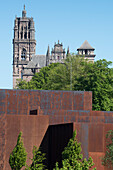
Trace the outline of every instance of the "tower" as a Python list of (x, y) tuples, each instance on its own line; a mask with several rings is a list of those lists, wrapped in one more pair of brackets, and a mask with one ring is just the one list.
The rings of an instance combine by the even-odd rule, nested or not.
[(30, 18), (26, 16), (25, 4), (24, 6), (24, 10), (22, 12), (22, 17), (16, 17), (14, 23), (14, 31), (13, 48), (13, 88), (17, 87), (16, 86), (17, 79), (20, 79), (22, 76), (22, 70), (24, 66), (25, 68), (29, 61), (31, 61), (32, 57), (35, 53), (36, 44), (35, 35), (35, 31), (34, 22), (32, 17)]
[(88, 42), (86, 39), (83, 44), (82, 44), (80, 48), (77, 49), (78, 53), (78, 55), (83, 56), (84, 56), (84, 59), (88, 59), (88, 61), (94, 62), (94, 59), (96, 55), (94, 54), (94, 50), (95, 50)]

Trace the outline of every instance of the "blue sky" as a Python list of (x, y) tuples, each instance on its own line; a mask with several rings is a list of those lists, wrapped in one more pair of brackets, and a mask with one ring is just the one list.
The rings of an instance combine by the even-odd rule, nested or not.
[(54, 42), (58, 42), (58, 38), (63, 44), (64, 48), (70, 47), (70, 52), (76, 52), (76, 49), (80, 47), (86, 39), (96, 50), (95, 51), (96, 56), (95, 61), (99, 59), (105, 59), (113, 62), (113, 0), (56, 0), (58, 1), (52, 0), (13, 0), (7, 1), (5, 0), (1, 2), (0, 7), (0, 39), (0, 89), (6, 88), (11, 89), (13, 80), (12, 75), (13, 47), (12, 43), (13, 35), (13, 30), (15, 15), (20, 17), (23, 9), (23, 5), (26, 4), (27, 17), (33, 17), (35, 22), (35, 26), (36, 32), (35, 36), (37, 41), (36, 54), (45, 54), (47, 49), (48, 43), (51, 49), (54, 45)]

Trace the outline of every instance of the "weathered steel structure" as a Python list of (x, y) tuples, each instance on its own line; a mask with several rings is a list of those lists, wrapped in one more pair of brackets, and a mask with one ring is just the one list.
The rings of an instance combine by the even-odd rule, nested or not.
[(52, 169), (56, 161), (60, 161), (61, 157), (61, 153), (63, 149), (66, 145), (74, 130), (77, 129), (77, 135), (78, 141), (82, 142), (82, 150), (84, 157), (88, 158), (90, 156), (92, 157), (98, 170), (106, 170), (101, 164), (101, 158), (105, 152), (105, 148), (106, 144), (105, 137), (107, 131), (113, 129), (113, 112), (103, 111), (92, 111), (92, 92), (70, 91), (54, 91), (32, 90), (0, 90), (0, 170), (9, 170), (10, 168), (8, 161), (11, 152), (16, 144), (18, 135), (21, 130), (23, 133), (23, 137), (24, 145), (28, 154), (27, 158), (32, 157), (32, 149), (35, 144), (38, 148), (40, 145), (42, 149), (46, 154), (47, 159), (46, 162), (48, 169)]

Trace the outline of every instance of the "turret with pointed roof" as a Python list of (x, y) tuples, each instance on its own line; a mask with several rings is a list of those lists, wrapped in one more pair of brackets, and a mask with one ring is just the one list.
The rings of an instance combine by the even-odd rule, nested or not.
[(89, 44), (87, 40), (85, 40), (83, 44), (82, 44), (80, 48), (77, 49), (78, 53), (78, 55), (84, 56), (85, 59), (89, 59), (87, 60), (90, 61), (94, 62), (95, 55), (94, 52), (95, 49)]

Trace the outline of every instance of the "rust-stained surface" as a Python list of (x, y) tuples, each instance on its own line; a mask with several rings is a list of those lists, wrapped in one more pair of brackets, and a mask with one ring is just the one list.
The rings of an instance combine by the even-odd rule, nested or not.
[(5, 149), (6, 147), (5, 163), (6, 167), (5, 170), (9, 170), (10, 169), (8, 161), (9, 160), (9, 156), (10, 154), (17, 142), (17, 138), (20, 131), (22, 131), (23, 135), (22, 134), (23, 138), (24, 145), (28, 154), (27, 155), (28, 158), (32, 158), (32, 150), (34, 145), (38, 147), (40, 146), (41, 142), (43, 139), (48, 127), (49, 123), (49, 121), (48, 116), (36, 116), (14, 115), (8, 115), (6, 118), (7, 127), (6, 128), (6, 134)]
[[(8, 162), (10, 154), (16, 144), (18, 135), (21, 130), (23, 133), (23, 138), (25, 147), (28, 153), (28, 158), (32, 156), (32, 151), (34, 144), (38, 147), (43, 144), (46, 149), (49, 165), (50, 163), (54, 166), (55, 159), (58, 160), (59, 158), (55, 156), (54, 151), (57, 152), (57, 145), (61, 141), (63, 149), (63, 142), (68, 139), (72, 132), (68, 129), (70, 126), (77, 130), (77, 138), (79, 142), (81, 142), (83, 156), (87, 158), (90, 156), (92, 157), (98, 170), (107, 170), (101, 164), (101, 157), (104, 156), (105, 152), (106, 141), (105, 136), (108, 130), (113, 129), (113, 112), (103, 111), (92, 111), (92, 92), (71, 91), (55, 91), (33, 90), (0, 90), (0, 149), (0, 166), (0, 170), (10, 170), (9, 164)], [(30, 115), (30, 111), (34, 113), (38, 115)], [(48, 130), (51, 126), (53, 130)], [(49, 147), (52, 152), (49, 153)], [(26, 161), (30, 164), (29, 160)], [(52, 143), (52, 145), (49, 144)]]

